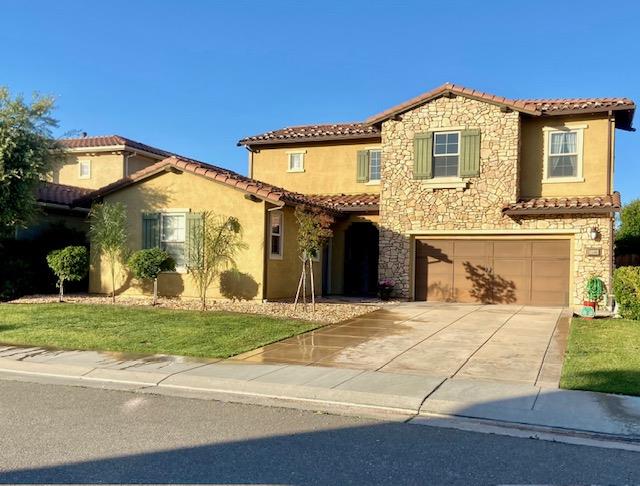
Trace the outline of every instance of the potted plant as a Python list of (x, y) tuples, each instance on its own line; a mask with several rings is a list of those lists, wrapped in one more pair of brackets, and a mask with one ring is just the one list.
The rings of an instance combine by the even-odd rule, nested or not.
[(379, 295), (381, 300), (386, 301), (390, 300), (393, 290), (394, 286), (394, 282), (389, 279), (385, 279), (380, 281), (378, 285), (378, 289)]
[(583, 316), (590, 318), (594, 317), (597, 309), (597, 305), (604, 295), (605, 289), (604, 283), (600, 277), (594, 275), (589, 278), (586, 284), (585, 290), (586, 292), (586, 300), (583, 301)]

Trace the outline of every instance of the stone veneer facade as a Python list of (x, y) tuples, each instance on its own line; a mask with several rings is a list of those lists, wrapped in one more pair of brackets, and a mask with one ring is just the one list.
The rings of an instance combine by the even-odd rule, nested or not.
[[(462, 97), (447, 98), (441, 97), (403, 114), (399, 120), (387, 120), (382, 125), (383, 164), (380, 209), (380, 238), (379, 277), (394, 279), (398, 296), (412, 299), (413, 246), (411, 240), (421, 233), (457, 236), (470, 235), (474, 233), (496, 237), (502, 234), (539, 234), (545, 231), (555, 235), (562, 232), (572, 239), (573, 305), (582, 303), (585, 280), (594, 273), (601, 275), (609, 289), (611, 284), (613, 218), (608, 215), (571, 215), (511, 217), (503, 215), (502, 206), (517, 201), (519, 184), (520, 116), (518, 112), (502, 112), (499, 106)], [(426, 131), (447, 129), (480, 129), (480, 176), (467, 179), (468, 185), (463, 189), (433, 188), (433, 180), (413, 180), (414, 135)], [(600, 237), (596, 242), (590, 239), (590, 229), (595, 226), (599, 229)], [(586, 256), (586, 249), (595, 247), (601, 250), (600, 256)]]

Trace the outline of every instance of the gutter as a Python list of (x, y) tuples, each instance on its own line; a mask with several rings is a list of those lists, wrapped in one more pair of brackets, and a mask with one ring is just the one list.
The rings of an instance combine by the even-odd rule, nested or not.
[(88, 214), (91, 210), (89, 208), (79, 207), (80, 206), (67, 205), (55, 203), (42, 202), (38, 201), (38, 205), (49, 208), (54, 209), (58, 209)]

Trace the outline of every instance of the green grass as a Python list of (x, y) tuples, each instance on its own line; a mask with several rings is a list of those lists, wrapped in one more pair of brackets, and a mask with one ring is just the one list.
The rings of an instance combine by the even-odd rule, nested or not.
[(640, 395), (640, 321), (621, 319), (598, 319), (590, 320), (574, 318), (571, 325), (567, 352), (559, 385), (563, 388), (633, 395)]
[(7, 344), (41, 346), (65, 349), (103, 350), (134, 353), (156, 353), (202, 357), (224, 358), (316, 328), (319, 324), (289, 319), (278, 319), (259, 315), (218, 312), (205, 312), (108, 305), (67, 304), (0, 304), (0, 343)]

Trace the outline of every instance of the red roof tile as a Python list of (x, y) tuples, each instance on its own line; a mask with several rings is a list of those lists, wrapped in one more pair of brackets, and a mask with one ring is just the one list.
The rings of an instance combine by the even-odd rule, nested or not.
[(337, 211), (334, 207), (301, 194), (290, 191), (256, 180), (248, 178), (232, 171), (194, 160), (171, 156), (113, 183), (91, 192), (85, 196), (83, 200), (90, 200), (107, 195), (137, 182), (172, 168), (185, 171), (202, 176), (213, 181), (217, 181), (273, 203), (290, 204), (294, 205), (305, 204), (331, 211)]
[(141, 143), (118, 135), (109, 135), (105, 136), (91, 136), (75, 138), (64, 138), (59, 141), (63, 147), (71, 149), (95, 148), (108, 147), (123, 146), (130, 149), (143, 151), (163, 157), (168, 157), (175, 154), (164, 150)]
[(280, 143), (294, 143), (299, 140), (310, 141), (335, 140), (371, 139), (380, 138), (380, 131), (375, 127), (362, 123), (340, 123), (338, 124), (323, 124), (296, 126), (270, 131), (262, 134), (247, 137), (239, 141), (237, 145), (254, 145)]
[(559, 214), (572, 213), (611, 212), (615, 212), (620, 210), (621, 204), (620, 194), (615, 191), (612, 195), (576, 197), (538, 198), (523, 200), (505, 206), (502, 211), (506, 214), (544, 214), (555, 213)]
[[(40, 186), (37, 189), (37, 201), (43, 203), (56, 204), (68, 206), (76, 205), (75, 203), (92, 191), (89, 189), (66, 185), (47, 182), (42, 182)], [(87, 207), (89, 205), (85, 202), (84, 204), (80, 204), (80, 206)]]
[(376, 125), (388, 119), (410, 110), (431, 100), (449, 94), (480, 100), (534, 116), (549, 116), (579, 113), (589, 114), (610, 111), (617, 112), (616, 127), (630, 131), (636, 103), (627, 98), (579, 98), (557, 99), (512, 99), (499, 96), (450, 83), (446, 83), (432, 90), (370, 117), (363, 123), (342, 123), (327, 125), (309, 125), (289, 127), (244, 138), (237, 145), (259, 145), (347, 139), (380, 138), (380, 132)]
[(377, 210), (379, 203), (379, 194), (338, 194), (336, 195), (307, 195), (306, 197), (318, 203), (332, 207), (336, 209), (345, 211), (352, 210)]

